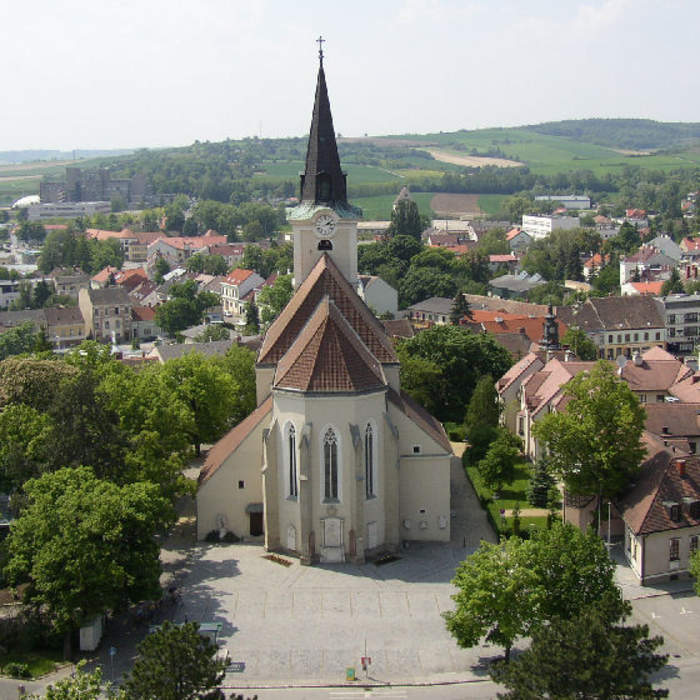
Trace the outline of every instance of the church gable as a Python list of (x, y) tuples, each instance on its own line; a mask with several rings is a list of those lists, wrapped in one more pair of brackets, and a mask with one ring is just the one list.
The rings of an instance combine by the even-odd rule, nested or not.
[(312, 392), (353, 392), (382, 388), (386, 383), (380, 366), (329, 298), (325, 297), (318, 306), (312, 317), (278, 365), (274, 387)]
[(328, 255), (324, 254), (318, 261), (311, 272), (298, 289), (288, 304), (268, 330), (259, 355), (258, 364), (273, 364), (279, 361), (289, 349), (323, 298), (326, 294), (332, 301), (372, 354), (382, 363), (394, 363), (398, 362), (394, 349), (381, 324), (348, 283)]

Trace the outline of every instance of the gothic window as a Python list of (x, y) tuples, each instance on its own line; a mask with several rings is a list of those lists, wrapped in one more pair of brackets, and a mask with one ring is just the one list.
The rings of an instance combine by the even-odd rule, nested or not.
[(369, 498), (376, 496), (375, 477), (374, 433), (371, 423), (367, 423), (365, 430), (364, 442), (365, 460), (365, 477), (366, 497)]
[(287, 451), (288, 481), (288, 497), (297, 498), (298, 492), (297, 467), (295, 427), (290, 424), (287, 431), (287, 443), (286, 447)]
[(329, 501), (335, 501), (339, 498), (338, 475), (338, 441), (337, 436), (332, 427), (329, 427), (325, 433), (323, 439), (323, 458), (324, 480), (324, 500)]

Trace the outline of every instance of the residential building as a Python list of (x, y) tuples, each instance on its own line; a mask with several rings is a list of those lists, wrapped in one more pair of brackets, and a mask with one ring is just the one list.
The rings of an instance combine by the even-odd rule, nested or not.
[(98, 213), (109, 213), (111, 210), (111, 205), (109, 201), (86, 201), (82, 202), (71, 202), (40, 204), (33, 204), (27, 207), (29, 221), (39, 221), (52, 218), (58, 218), (71, 219), (83, 216), (92, 216)]
[[(484, 332), (496, 336), (513, 335), (524, 336), (529, 344), (538, 344), (543, 337), (548, 320), (546, 316), (534, 316), (519, 314), (510, 314), (498, 311), (492, 311), (475, 309), (470, 311), (469, 315), (459, 322), (475, 332)], [(569, 328), (558, 318), (554, 318), (554, 322), (557, 326), (558, 337), (562, 337)]]
[(77, 300), (80, 289), (87, 288), (90, 284), (90, 276), (79, 268), (55, 268), (48, 277), (52, 280), (56, 295), (65, 296)]
[(244, 243), (224, 243), (210, 246), (209, 251), (209, 255), (219, 255), (223, 257), (228, 267), (232, 267), (242, 260), (246, 246)]
[(641, 354), (637, 351), (633, 354), (632, 358), (626, 361), (622, 357), (618, 362), (618, 376), (626, 381), (631, 389), (643, 404), (666, 403), (672, 395), (671, 390), (675, 385), (694, 374), (693, 369), (660, 347), (654, 347)]
[(7, 309), (11, 303), (20, 298), (20, 284), (26, 281), (22, 279), (12, 280), (0, 280), (0, 308)]
[(488, 282), (488, 286), (493, 295), (504, 299), (517, 298), (526, 299), (530, 291), (546, 283), (546, 282), (538, 272), (531, 275), (524, 271), (516, 274), (508, 274), (497, 277)]
[(408, 317), (414, 325), (419, 326), (428, 327), (434, 325), (443, 325), (451, 323), (450, 317), (454, 304), (454, 300), (449, 298), (436, 297), (432, 297), (408, 307), (407, 312)]
[(237, 268), (227, 275), (221, 283), (221, 297), (224, 316), (240, 316), (244, 313), (245, 307), (245, 297), (257, 287), (262, 285), (265, 281), (262, 277), (252, 270), (248, 270), (243, 268)]
[(125, 289), (115, 286), (101, 289), (81, 289), (79, 296), (79, 306), (85, 320), (87, 336), (101, 342), (115, 341), (119, 343), (131, 340), (131, 315), (132, 301)]
[(567, 216), (561, 217), (523, 215), (521, 229), (527, 233), (534, 240), (545, 238), (554, 230), (562, 229), (567, 230), (580, 227), (580, 219), (577, 217), (571, 217)]
[(162, 232), (135, 232), (127, 228), (125, 228), (120, 231), (113, 231), (97, 229), (86, 229), (86, 236), (89, 238), (102, 241), (111, 239), (119, 242), (125, 258), (128, 262), (145, 262), (147, 259), (147, 250), (149, 245), (159, 239), (168, 237)]
[(667, 234), (661, 234), (648, 241), (648, 245), (655, 248), (668, 257), (675, 261), (676, 263), (680, 261), (683, 256), (684, 252), (680, 246)]
[(675, 355), (686, 355), (695, 354), (697, 345), (700, 340), (700, 294), (672, 294), (658, 299), (657, 302), (662, 308), (666, 326), (667, 349)]
[(581, 328), (597, 346), (599, 358), (613, 359), (621, 355), (631, 357), (635, 351), (644, 352), (653, 347), (664, 347), (666, 340), (666, 324), (664, 316), (663, 306), (660, 301), (650, 296), (636, 296), (606, 297), (590, 297), (583, 303), (570, 307), (559, 307), (556, 313), (568, 328)]
[(469, 294), (463, 294), (472, 311), (477, 309), (497, 311), (519, 315), (538, 316), (544, 316), (548, 314), (549, 308), (546, 304), (538, 304), (510, 299), (503, 299), (499, 297)]
[(372, 275), (358, 275), (357, 293), (370, 308), (378, 315), (388, 313), (395, 317), (398, 311), (398, 292), (380, 277)]
[(649, 245), (642, 245), (636, 253), (620, 259), (620, 285), (630, 281), (647, 281), (667, 278), (676, 265), (676, 261), (660, 252), (657, 248)]
[[(645, 407), (646, 411), (645, 427), (647, 432), (663, 443), (667, 447), (674, 447), (690, 454), (697, 454), (700, 443), (700, 403), (685, 403), (678, 401), (649, 404)], [(700, 376), (693, 374), (690, 378), (696, 382), (700, 379)]]
[(591, 202), (590, 197), (579, 195), (564, 195), (555, 194), (551, 195), (543, 195), (535, 196), (535, 201), (540, 201), (557, 202), (563, 207), (568, 210), (587, 210), (591, 208)]
[(84, 341), (87, 337), (85, 321), (79, 307), (58, 307), (43, 309), (46, 320), (46, 339), (60, 349), (78, 345)]
[(131, 308), (131, 319), (132, 337), (141, 341), (149, 341), (163, 335), (163, 331), (157, 324), (155, 320), (155, 309), (150, 307), (133, 305)]
[(622, 296), (631, 295), (648, 295), (656, 297), (661, 295), (665, 280), (634, 282), (630, 281), (621, 285), (621, 292)]
[(616, 504), (624, 525), (624, 549), (627, 560), (642, 585), (653, 584), (689, 576), (689, 559), (697, 551), (700, 534), (700, 458), (678, 454), (658, 440), (647, 439), (648, 456), (634, 485)]
[(268, 329), (258, 355), (256, 367), (257, 409), (211, 448), (201, 472), (197, 497), (197, 533), (202, 540), (210, 531), (224, 527), (244, 536), (263, 537), (266, 549), (295, 553), (303, 563), (361, 563), (381, 552), (397, 550), (403, 540), (450, 541), (450, 488), (451, 448), (443, 427), (401, 391), (398, 360), (392, 343), (381, 324), (357, 294), (357, 220), (361, 213), (348, 202), (346, 181), (340, 166), (323, 69), (320, 65), (299, 206), (288, 216), (294, 231), (295, 295)]
[(533, 238), (526, 232), (519, 227), (515, 227), (506, 233), (506, 239), (510, 248), (513, 253), (526, 250), (532, 242)]
[(147, 248), (147, 260), (149, 273), (153, 268), (159, 257), (165, 259), (172, 268), (182, 264), (190, 257), (195, 254), (209, 254), (210, 247), (227, 244), (227, 237), (209, 232), (203, 236), (191, 237), (161, 237), (149, 244)]

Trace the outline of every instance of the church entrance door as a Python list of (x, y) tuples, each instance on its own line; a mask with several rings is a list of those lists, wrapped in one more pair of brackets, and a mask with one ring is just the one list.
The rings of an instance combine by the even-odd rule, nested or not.
[(252, 512), (249, 514), (250, 518), (250, 536), (260, 536), (264, 534), (263, 521), (263, 512), (254, 513)]

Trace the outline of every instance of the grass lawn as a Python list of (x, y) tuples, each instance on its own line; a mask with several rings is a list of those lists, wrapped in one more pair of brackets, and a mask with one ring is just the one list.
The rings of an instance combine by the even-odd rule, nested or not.
[[(530, 508), (526, 496), (526, 491), (531, 471), (530, 463), (522, 462), (516, 466), (516, 478), (512, 483), (501, 489), (498, 500), (493, 498), (493, 493), (484, 483), (476, 466), (466, 466), (466, 472), (475, 489), (476, 493), (484, 504), (499, 535), (512, 535), (513, 517), (501, 518), (500, 510), (512, 510), (518, 503), (521, 509)], [(540, 529), (546, 527), (547, 516), (520, 516), (520, 530), (525, 531), (535, 528)]]
[(42, 676), (55, 670), (66, 663), (63, 659), (61, 651), (50, 649), (46, 650), (36, 649), (32, 651), (26, 652), (12, 650), (5, 654), (0, 654), (0, 668), (4, 674), (4, 667), (11, 662), (27, 664), (32, 678), (36, 678)]
[(509, 195), (495, 194), (481, 194), (478, 199), (478, 207), (484, 212), (489, 215), (499, 215), (501, 212), (502, 205)]
[[(378, 183), (395, 181), (400, 182), (401, 177), (381, 167), (360, 165), (350, 163), (343, 166), (343, 170), (347, 172), (348, 182), (353, 184)], [(304, 161), (287, 161), (264, 163), (264, 173), (258, 173), (253, 177), (257, 180), (265, 180), (271, 182), (277, 182), (292, 181), (297, 184), (300, 172), (304, 171)]]

